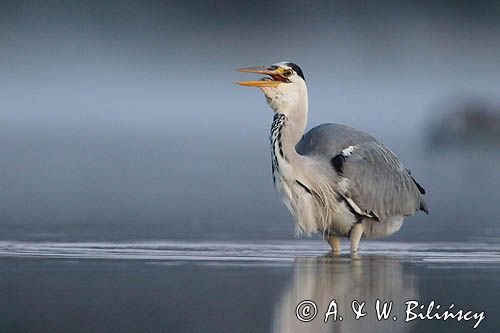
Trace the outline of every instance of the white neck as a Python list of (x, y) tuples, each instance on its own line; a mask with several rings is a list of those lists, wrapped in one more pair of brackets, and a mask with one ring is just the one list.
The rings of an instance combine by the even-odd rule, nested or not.
[(300, 159), (301, 155), (296, 152), (295, 147), (302, 137), (307, 126), (308, 108), (308, 99), (307, 90), (304, 84), (303, 89), (300, 89), (292, 94), (290, 98), (283, 98), (277, 103), (270, 103), (273, 108), (275, 107), (275, 112), (279, 114), (283, 114), (286, 118), (281, 131), (282, 135), (282, 143), (285, 154), (289, 159)]

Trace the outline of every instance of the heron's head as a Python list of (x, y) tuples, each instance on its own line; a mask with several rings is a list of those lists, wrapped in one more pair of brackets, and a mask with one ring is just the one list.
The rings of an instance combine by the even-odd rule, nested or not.
[(237, 70), (241, 72), (263, 74), (268, 75), (257, 81), (251, 81), (237, 82), (239, 85), (257, 87), (261, 89), (266, 97), (272, 109), (276, 112), (281, 112), (285, 113), (289, 110), (293, 109), (298, 104), (303, 102), (307, 103), (307, 90), (303, 73), (299, 66), (290, 62), (281, 62), (269, 66), (242, 68)]

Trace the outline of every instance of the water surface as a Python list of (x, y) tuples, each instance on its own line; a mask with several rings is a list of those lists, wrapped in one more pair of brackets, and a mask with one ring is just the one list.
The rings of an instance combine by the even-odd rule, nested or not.
[[(3, 331), (135, 332), (140, 331), (191, 332), (406, 332), (434, 331), (439, 332), (470, 332), (476, 321), (459, 321), (416, 320), (405, 322), (405, 301), (414, 300), (426, 305), (433, 300), (445, 310), (454, 302), (455, 308), (484, 313), (485, 318), (475, 331), (494, 332), (500, 325), (499, 313), (500, 245), (484, 243), (424, 243), (364, 242), (360, 258), (352, 258), (348, 255), (330, 256), (326, 245), (321, 242), (304, 241), (245, 243), (138, 242), (122, 243), (100, 242), (18, 242), (1, 241), (0, 246), (0, 292), (2, 296), (0, 325)], [(317, 316), (310, 322), (300, 322), (296, 315), (297, 304), (305, 300), (313, 301), (317, 307)], [(393, 301), (393, 309), (388, 320), (377, 321), (374, 305), (377, 299), (383, 302)], [(322, 322), (331, 300), (335, 300), (342, 320)], [(351, 306), (352, 300), (365, 301), (365, 317), (355, 321)]]

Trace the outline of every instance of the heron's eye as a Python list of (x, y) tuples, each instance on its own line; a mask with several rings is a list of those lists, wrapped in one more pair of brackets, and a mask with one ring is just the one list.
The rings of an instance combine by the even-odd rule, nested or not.
[(287, 78), (293, 75), (293, 71), (289, 69), (287, 70), (283, 73), (284, 77), (288, 77)]

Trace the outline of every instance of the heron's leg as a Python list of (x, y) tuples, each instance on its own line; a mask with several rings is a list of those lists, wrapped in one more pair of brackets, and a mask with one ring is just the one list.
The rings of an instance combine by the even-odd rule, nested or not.
[(355, 223), (353, 227), (350, 232), (349, 239), (350, 237), (350, 246), (351, 252), (356, 253), (358, 252), (358, 248), (361, 236), (362, 236), (363, 232), (363, 224), (361, 223)]
[(340, 244), (340, 238), (339, 236), (329, 235), (327, 237), (327, 241), (331, 247), (333, 253), (337, 254), (341, 252)]

